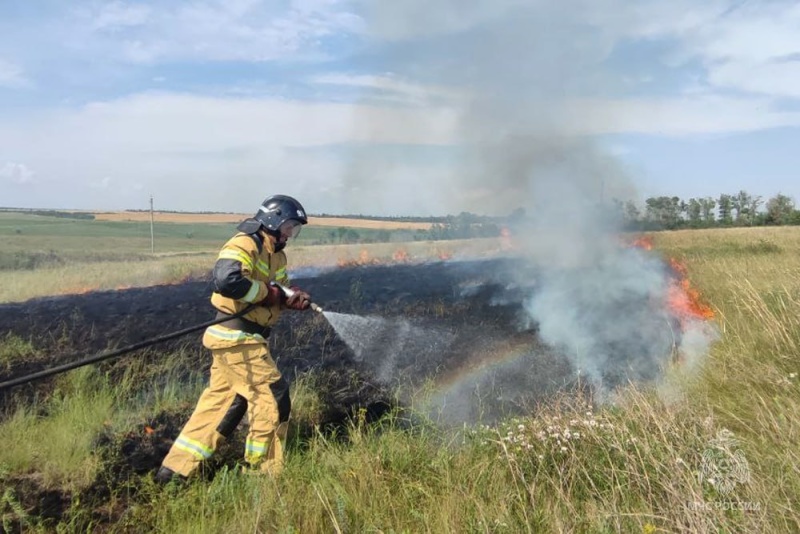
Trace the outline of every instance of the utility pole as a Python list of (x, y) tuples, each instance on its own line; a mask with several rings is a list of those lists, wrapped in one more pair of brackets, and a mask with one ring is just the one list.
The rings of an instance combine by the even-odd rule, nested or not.
[(151, 193), (150, 200), (150, 223), (151, 245), (151, 253), (154, 253), (154, 223), (153, 200), (153, 196)]

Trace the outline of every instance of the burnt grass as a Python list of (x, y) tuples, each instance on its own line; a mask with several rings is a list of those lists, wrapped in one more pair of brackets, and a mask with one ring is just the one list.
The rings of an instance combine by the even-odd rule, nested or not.
[[(498, 366), (491, 380), (515, 386), (485, 397), (494, 401), (475, 406), (449, 398), (455, 409), (440, 419), (444, 422), (473, 421), (477, 412), (492, 420), (547, 399), (554, 391), (575, 385), (569, 363), (539, 341), (535, 325), (526, 325), (521, 316), (524, 290), (508, 284), (513, 270), (518, 281), (526, 267), (513, 259), (345, 267), (332, 270), (299, 272), (293, 282), (311, 293), (314, 301), (333, 312), (386, 319), (386, 325), (405, 325), (392, 344), (373, 343), (357, 356), (322, 315), (311, 312), (285, 312), (269, 339), (274, 359), (290, 384), (303, 374), (311, 374), (323, 404), (315, 422), (292, 426), (288, 450), (303, 448), (305, 438), (318, 430), (335, 436), (357, 413), (369, 423), (378, 422), (388, 411), (402, 411), (406, 396), (430, 380), (457, 383), (462, 389), (486, 385), (478, 379), (456, 379), (483, 365), (486, 354), (522, 350), (535, 356), (528, 368)], [(214, 315), (208, 300), (213, 287), (208, 280), (195, 280), (179, 284), (36, 299), (21, 303), (0, 305), (0, 339), (9, 332), (32, 343), (35, 354), (0, 370), (0, 382), (123, 347), (212, 320)], [(91, 524), (112, 526), (123, 515), (126, 499), (135, 499), (143, 476), (154, 473), (194, 407), (189, 404), (169, 412), (155, 413), (121, 434), (108, 431), (96, 437), (96, 451), (105, 465), (96, 481), (78, 495), (40, 487), (34, 474), (6, 475), (5, 481), (29, 517), (56, 523), (75, 513), (72, 501), (78, 499)], [(144, 389), (160, 383), (164, 357), (172, 358), (173, 369), (186, 370), (186, 378), (199, 369), (207, 371), (211, 361), (200, 343), (202, 330), (93, 365), (113, 379), (122, 376), (136, 360)], [(5, 417), (19, 404), (46, 397), (56, 384), (54, 376), (0, 391), (0, 417)], [(244, 422), (208, 463), (199, 476), (211, 479), (220, 468), (236, 466), (241, 458), (246, 429)], [(421, 345), (412, 339), (421, 331), (429, 341)], [(447, 343), (435, 343), (437, 331), (447, 336)], [(527, 277), (535, 288), (535, 271)]]

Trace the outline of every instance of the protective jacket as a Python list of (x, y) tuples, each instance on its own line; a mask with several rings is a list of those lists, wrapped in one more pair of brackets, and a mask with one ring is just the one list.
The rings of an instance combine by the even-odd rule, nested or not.
[[(220, 251), (214, 268), (213, 275), (216, 289), (211, 298), (212, 305), (222, 314), (235, 314), (250, 304), (263, 301), (268, 293), (267, 285), (273, 281), (289, 287), (290, 282), (287, 272), (287, 258), (283, 251), (275, 251), (273, 242), (260, 230), (253, 233), (240, 232), (227, 241)], [(281, 302), (269, 306), (260, 304), (241, 318), (245, 321), (226, 323), (209, 327), (204, 334), (203, 343), (206, 348), (213, 349), (229, 348), (240, 344), (265, 343), (265, 334), (271, 326), (277, 322), (281, 312)]]
[[(245, 460), (254, 468), (277, 475), (283, 464), (283, 448), (291, 406), (288, 383), (282, 376), (270, 354), (267, 338), (269, 327), (278, 320), (283, 302), (268, 305), (259, 305), (242, 317), (209, 327), (203, 335), (203, 345), (213, 353), (209, 385), (202, 393), (193, 413), (162, 463), (162, 471), (188, 477), (206, 460), (212, 456), (221, 439), (229, 437), (244, 416), (248, 414), (249, 426), (245, 447)], [(272, 240), (260, 230), (260, 223), (250, 224), (246, 220), (238, 229), (243, 230), (225, 243), (218, 256), (213, 272), (216, 290), (212, 295), (211, 302), (220, 315), (233, 315), (250, 304), (263, 302), (268, 294), (268, 285), (272, 280), (288, 287), (287, 262), (284, 251), (275, 251)]]

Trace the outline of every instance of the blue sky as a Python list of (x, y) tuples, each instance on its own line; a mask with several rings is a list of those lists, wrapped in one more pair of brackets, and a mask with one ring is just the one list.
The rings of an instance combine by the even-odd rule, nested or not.
[(780, 192), (799, 200), (800, 134), (800, 5), (793, 1), (569, 0), (558, 2), (519, 0), (409, 0), (391, 3), (374, 0), (279, 0), (102, 1), (6, 0), (0, 3), (0, 206), (99, 209), (144, 208), (151, 194), (162, 209), (250, 212), (270, 193), (289, 193), (303, 200), (309, 212), (423, 215), (468, 211), (502, 213), (548, 200), (563, 188), (547, 185), (567, 181), (589, 199), (603, 182), (611, 195), (641, 200), (650, 195), (711, 196), (743, 190), (768, 198)]

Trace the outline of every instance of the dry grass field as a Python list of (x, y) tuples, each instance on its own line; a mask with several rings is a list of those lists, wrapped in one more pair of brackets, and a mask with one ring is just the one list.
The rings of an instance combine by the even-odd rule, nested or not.
[[(208, 276), (218, 253), (217, 247), (206, 251), (188, 252), (165, 252), (126, 261), (122, 258), (99, 259), (88, 263), (70, 262), (42, 268), (7, 271), (0, 271), (0, 302), (18, 302), (33, 298), (57, 295), (85, 293), (90, 291), (128, 288), (181, 282), (191, 278)], [(481, 258), (501, 252), (496, 241), (487, 239), (424, 241), (401, 243), (348, 244), (334, 245), (294, 246), (288, 251), (289, 269), (310, 268), (333, 268), (340, 266), (362, 264), (416, 262), (457, 258)]]
[[(431, 223), (374, 220), (353, 218), (327, 217), (309, 217), (309, 226), (332, 227), (341, 227), (365, 229), (390, 230), (402, 229), (409, 230), (427, 230), (431, 228)], [(250, 214), (224, 213), (195, 213), (167, 212), (155, 211), (153, 219), (157, 222), (193, 223), (236, 223), (252, 215)], [(91, 212), (97, 221), (119, 221), (150, 222), (150, 212), (116, 211), (114, 212)]]

